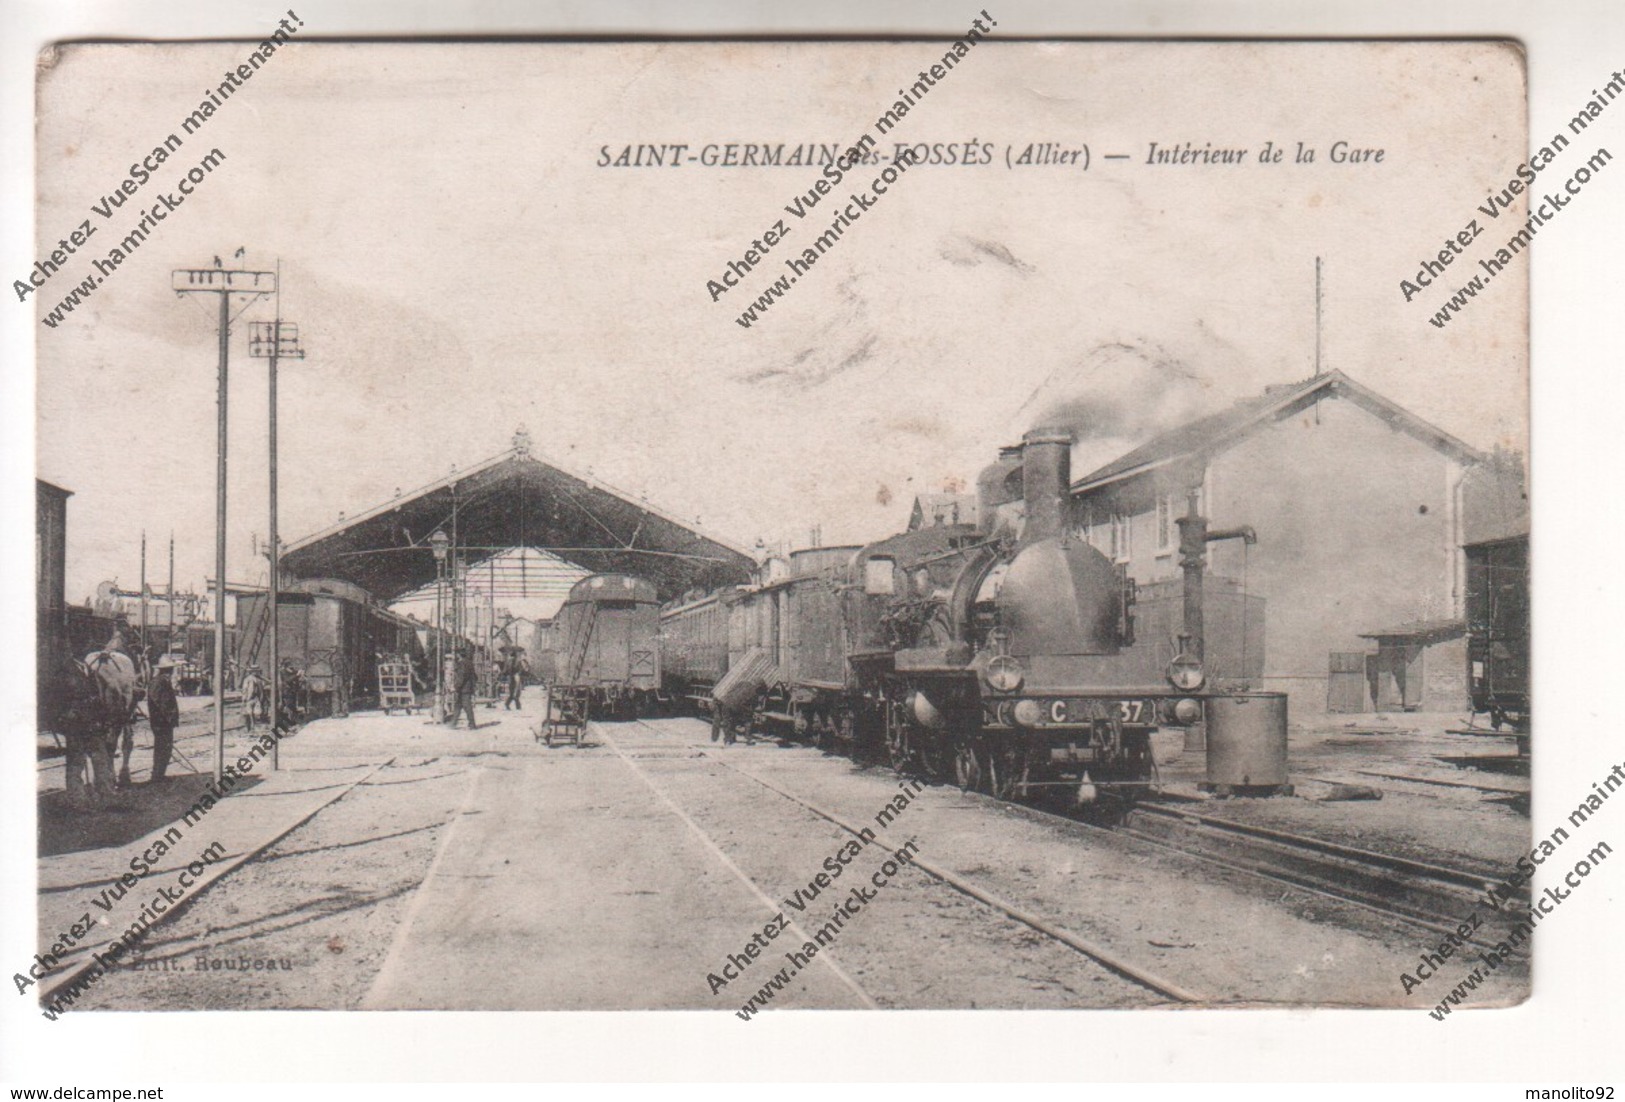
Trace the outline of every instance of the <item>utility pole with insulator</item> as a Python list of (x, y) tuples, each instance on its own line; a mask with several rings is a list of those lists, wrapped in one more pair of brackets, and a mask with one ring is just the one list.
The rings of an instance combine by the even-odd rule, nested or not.
[[(277, 319), (273, 322), (254, 322), (250, 334), (250, 356), (268, 359), (269, 401), (269, 517), (267, 614), (268, 620), (268, 655), (267, 662), (270, 724), (274, 732), (280, 715), (279, 612), (279, 574), (280, 542), (278, 532), (277, 379), (278, 363), (281, 358), (304, 359), (296, 324), (282, 321), (280, 314), (280, 294), (277, 290)], [(279, 745), (273, 745), (271, 756), (273, 770), (279, 768)]]
[[(141, 654), (144, 658), (147, 650), (148, 626), (148, 588), (146, 575), (147, 549), (146, 535), (144, 529), (141, 532), (140, 607), (140, 622), (139, 645)], [(142, 672), (138, 665), (138, 675)]]
[(172, 286), (176, 294), (212, 294), (218, 296), (217, 449), (215, 605), (215, 637), (213, 667), (215, 745), (214, 778), (218, 784), (223, 778), (225, 730), (224, 709), (225, 673), (226, 525), (227, 476), (227, 408), (230, 328), (233, 317), (231, 310), (233, 295), (247, 297), (244, 306), (261, 296), (276, 291), (276, 273), (225, 269), (217, 256), (214, 268), (180, 269), (172, 271)]

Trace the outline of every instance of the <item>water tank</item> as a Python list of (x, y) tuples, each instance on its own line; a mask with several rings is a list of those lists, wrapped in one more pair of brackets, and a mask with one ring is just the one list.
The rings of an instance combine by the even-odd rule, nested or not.
[(1287, 783), (1287, 696), (1283, 693), (1245, 693), (1217, 695), (1206, 699), (1207, 755), (1207, 784), (1246, 788), (1283, 786)]

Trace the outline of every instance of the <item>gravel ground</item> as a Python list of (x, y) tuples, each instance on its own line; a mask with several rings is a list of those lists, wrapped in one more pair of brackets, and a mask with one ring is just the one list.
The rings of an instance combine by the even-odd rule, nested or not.
[[(141, 959), (102, 980), (80, 1006), (86, 1009), (357, 1009), (383, 975), (463, 982), (482, 1006), (535, 1009), (576, 1006), (583, 991), (611, 1006), (668, 1005), (738, 1007), (770, 974), (760, 962), (715, 997), (704, 992), (704, 971), (761, 927), (767, 909), (727, 862), (775, 903), (809, 881), (851, 836), (751, 777), (755, 776), (863, 826), (900, 790), (895, 774), (801, 747), (715, 746), (695, 719), (604, 726), (599, 747), (552, 751), (533, 745), (516, 721), (493, 729), (498, 741), (396, 761), (214, 887), (150, 935)], [(927, 859), (1220, 1005), (1430, 1006), (1443, 997), (1443, 979), (1406, 998), (1398, 978), (1436, 938), (1364, 912), (1044, 814), (940, 786), (927, 787), (805, 914), (786, 913), (811, 928), (830, 918), (832, 903), (910, 838)], [(925, 874), (904, 869), (843, 927), (831, 955), (877, 1004), (889, 1008), (1044, 1008), (1157, 1005), (1167, 1000)], [(1377, 805), (1237, 800), (1207, 804), (1263, 822), (1284, 806), (1288, 830), (1309, 819), (1348, 842)], [(1481, 814), (1471, 794), (1383, 800), (1394, 821), (1373, 837), (1387, 842), (1404, 814), (1433, 814), (1417, 834), (1435, 841)], [(780, 1006), (851, 1006), (853, 994), (822, 969), (796, 977)], [(1527, 996), (1528, 966), (1516, 965), (1470, 996), (1473, 1006), (1507, 1004)], [(401, 1005), (451, 1006), (431, 983), (426, 1004), (403, 992)], [(610, 971), (582, 975), (589, 952)], [(642, 787), (646, 776), (682, 815)]]
[(427, 870), (445, 823), (460, 802), (475, 758), (421, 760), (388, 766), (199, 898), (145, 941), (142, 956), (99, 981), (77, 1009), (150, 1009), (177, 1010), (355, 1008), (383, 961), (402, 911)]
[[(1193, 859), (1019, 807), (935, 785), (906, 813), (927, 857), (1086, 938), (1112, 948), (1131, 961), (1207, 996), (1216, 1003), (1431, 1007), (1443, 995), (1427, 985), (1407, 998), (1398, 978), (1437, 937), (1356, 908), (1240, 873), (1225, 873)], [(726, 759), (854, 822), (871, 814), (896, 784), (889, 770), (863, 767), (804, 747), (730, 747)], [(1528, 970), (1503, 970), (1472, 996), (1476, 1005), (1512, 1004), (1528, 996)]]
[[(915, 868), (888, 880), (875, 899), (842, 928), (834, 954), (881, 1007), (1048, 1009), (1071, 1007), (1126, 1007), (1151, 1005), (1167, 1001), (1067, 947)], [(710, 759), (654, 758), (636, 762), (770, 896), (784, 900), (823, 870), (823, 859), (839, 852), (852, 835), (745, 776)], [(877, 831), (877, 837), (806, 911), (801, 925), (810, 932), (832, 916), (831, 900), (844, 899), (855, 884), (874, 890), (871, 878), (893, 851), (913, 839), (925, 858), (942, 857), (902, 819)], [(858, 825), (868, 825), (884, 801), (879, 799)], [(752, 932), (741, 928), (741, 941)]]

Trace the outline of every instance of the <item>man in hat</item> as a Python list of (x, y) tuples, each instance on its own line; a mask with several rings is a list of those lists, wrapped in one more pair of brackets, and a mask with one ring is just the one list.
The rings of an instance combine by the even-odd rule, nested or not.
[(175, 666), (175, 660), (167, 654), (159, 660), (155, 677), (148, 691), (147, 708), (149, 722), (153, 735), (153, 761), (150, 779), (153, 784), (164, 780), (173, 747), (173, 732), (179, 721), (178, 703), (172, 681), (172, 672)]
[(478, 729), (473, 702), (477, 684), (477, 674), (471, 650), (466, 642), (459, 646), (455, 663), (453, 686), (455, 697), (450, 719), (450, 726), (455, 730), (462, 715), (466, 712), (469, 722), (469, 730)]
[(258, 721), (266, 718), (266, 711), (268, 700), (268, 686), (258, 664), (252, 664), (247, 667), (240, 686), (245, 726), (248, 733), (252, 734)]
[(528, 662), (523, 650), (517, 647), (509, 647), (506, 654), (503, 671), (503, 682), (507, 690), (507, 696), (503, 708), (522, 709), (521, 697), (526, 677), (529, 671)]

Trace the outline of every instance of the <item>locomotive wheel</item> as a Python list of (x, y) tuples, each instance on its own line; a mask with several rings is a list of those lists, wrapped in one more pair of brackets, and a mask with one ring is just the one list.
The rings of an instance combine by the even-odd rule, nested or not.
[(906, 732), (899, 724), (890, 728), (887, 733), (887, 749), (891, 766), (897, 773), (906, 773), (912, 764), (912, 757)]
[(1016, 751), (1004, 750), (991, 750), (986, 754), (988, 781), (987, 792), (999, 800), (1014, 800), (1028, 780), (1028, 769), (1023, 755)]
[(967, 737), (962, 737), (955, 740), (954, 753), (954, 765), (955, 779), (962, 791), (983, 791), (983, 768), (975, 741)]
[(928, 736), (921, 740), (920, 767), (925, 777), (933, 781), (946, 782), (952, 781), (954, 776), (954, 755), (952, 747), (945, 738)]

